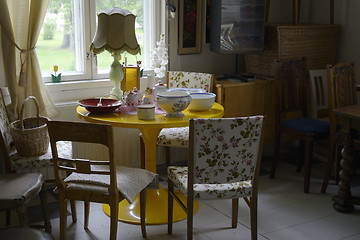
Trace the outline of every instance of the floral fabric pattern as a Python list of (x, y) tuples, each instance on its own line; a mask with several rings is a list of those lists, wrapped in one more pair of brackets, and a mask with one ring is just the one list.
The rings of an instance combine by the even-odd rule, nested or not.
[[(263, 116), (254, 116), (250, 117), (213, 119), (194, 119), (194, 143), (193, 150), (194, 170), (193, 174), (194, 180), (194, 194), (195, 198), (236, 198), (240, 197), (251, 196), (252, 192), (252, 181), (254, 177), (260, 143), (263, 120)], [(168, 168), (168, 178), (170, 179), (186, 194), (187, 190), (188, 172), (188, 167), (174, 167), (172, 166)]]
[[(203, 89), (207, 91), (205, 92), (210, 92), (210, 87), (212, 83), (212, 74), (206, 73), (189, 72), (177, 71), (169, 71), (168, 84), (170, 88), (194, 88)], [(158, 137), (157, 144), (161, 146), (182, 147), (188, 147), (189, 137), (189, 131), (188, 127), (182, 127), (180, 128), (166, 128), (162, 129)]]
[(207, 91), (205, 92), (210, 92), (210, 87), (212, 83), (212, 76), (214, 75), (207, 73), (188, 72), (178, 71), (169, 71), (168, 74), (169, 74), (168, 81), (168, 87), (171, 88), (194, 88), (203, 89)]
[(0, 101), (0, 130), (6, 146), (8, 151), (10, 151), (10, 144), (13, 142), (12, 137), (10, 133), (10, 124), (7, 115), (6, 107), (4, 102), (2, 93), (0, 93), (1, 98)]
[[(38, 172), (43, 174), (45, 180), (55, 179), (54, 170), (52, 162), (52, 155), (51, 151), (50, 144), (48, 150), (44, 155), (36, 156), (22, 156), (18, 154), (14, 145), (13, 144), (13, 140), (11, 136), (10, 129), (10, 124), (7, 115), (5, 105), (3, 99), (0, 99), (0, 129), (7, 151), (9, 155), (11, 170), (17, 173), (25, 173)], [(66, 158), (72, 157), (72, 142), (57, 142), (59, 156)], [(1, 92), (0, 94), (1, 98), (2, 96)]]
[(161, 146), (165, 146), (180, 147), (184, 148), (188, 147), (189, 141), (189, 128), (187, 127), (181, 127), (177, 128), (163, 128), (159, 134), (157, 141), (157, 145)]
[[(14, 147), (9, 155), (11, 163), (11, 170), (16, 171), (14, 172), (20, 173), (39, 172), (43, 174), (45, 180), (55, 179), (54, 170), (52, 160), (52, 154), (50, 144), (48, 150), (44, 155), (36, 156), (23, 156), (19, 155)], [(72, 158), (72, 142), (57, 142), (57, 146), (59, 157), (66, 158)]]

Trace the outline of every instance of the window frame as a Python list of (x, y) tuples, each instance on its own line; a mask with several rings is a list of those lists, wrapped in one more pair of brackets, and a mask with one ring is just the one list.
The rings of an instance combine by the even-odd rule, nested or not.
[[(92, 39), (96, 31), (96, 16), (97, 18), (95, 0), (74, 0), (74, 6), (79, 8), (79, 10), (83, 17), (80, 19), (80, 24), (75, 24), (75, 28), (80, 27), (81, 34), (74, 39), (81, 38), (77, 41), (82, 41), (81, 49), (75, 51), (75, 57), (80, 56), (80, 61), (83, 67), (83, 72), (78, 73), (74, 72), (62, 73), (62, 82), (56, 84), (67, 83), (77, 81), (84, 81), (89, 82), (98, 80), (109, 79), (109, 73), (97, 73), (97, 56), (92, 52), (89, 49)], [(142, 65), (144, 69), (144, 75), (145, 75), (151, 72), (150, 65), (150, 61), (151, 49), (155, 49), (156, 42), (159, 38), (160, 34), (166, 30), (164, 22), (165, 22), (165, 0), (143, 0), (144, 18), (144, 36), (150, 40), (144, 41), (144, 46), (141, 52), (144, 56), (144, 61)], [(51, 84), (51, 75), (50, 74), (43, 74), (43, 80), (46, 85)]]

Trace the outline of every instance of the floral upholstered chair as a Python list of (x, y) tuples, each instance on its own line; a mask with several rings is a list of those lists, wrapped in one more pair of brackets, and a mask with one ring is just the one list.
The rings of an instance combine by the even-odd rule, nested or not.
[[(212, 90), (214, 79), (214, 75), (207, 73), (188, 72), (178, 71), (168, 71), (167, 74), (167, 86), (170, 88), (194, 88), (203, 89), (207, 92), (211, 92)], [(170, 154), (169, 147), (174, 147), (187, 148), (189, 139), (189, 127), (180, 127), (178, 128), (166, 128), (162, 129), (158, 137), (157, 145), (161, 146), (165, 146), (166, 156), (166, 163), (168, 167), (170, 163)]]
[(262, 136), (263, 116), (253, 116), (249, 117), (210, 119), (190, 119), (189, 154), (188, 167), (184, 167), (168, 166), (168, 189), (169, 193), (168, 214), (168, 233), (172, 234), (173, 197), (177, 201), (181, 201), (174, 193), (174, 185), (187, 196), (187, 231), (188, 235), (187, 239), (192, 239), (193, 225), (193, 201), (199, 199), (232, 199), (232, 227), (237, 228), (238, 202), (238, 198), (243, 198), (250, 209), (252, 239), (257, 239), (257, 206), (258, 180), (262, 148)]
[[(13, 143), (13, 140), (10, 131), (10, 126), (2, 93), (0, 92), (0, 133), (0, 147), (4, 161), (5, 165), (5, 169), (7, 173), (13, 172), (14, 173), (26, 173), (35, 172), (42, 173), (44, 177), (44, 180), (55, 180), (54, 171), (52, 161), (52, 155), (50, 145), (47, 152), (43, 155), (37, 156), (25, 156), (19, 155)], [(58, 144), (60, 148), (59, 153), (62, 156), (66, 157), (72, 156), (72, 146), (70, 142), (63, 142)]]

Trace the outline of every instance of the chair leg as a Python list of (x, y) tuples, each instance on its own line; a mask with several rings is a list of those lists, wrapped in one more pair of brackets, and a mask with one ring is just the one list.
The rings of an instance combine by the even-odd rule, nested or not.
[(276, 170), (279, 155), (280, 143), (280, 133), (277, 128), (275, 131), (274, 146), (273, 155), (273, 159), (270, 174), (270, 178), (274, 178)]
[(145, 189), (140, 192), (140, 216), (141, 230), (143, 238), (145, 238), (147, 237), (146, 230), (146, 215), (145, 217), (146, 209), (146, 189)]
[(72, 216), (72, 220), (74, 224), (75, 223), (77, 222), (77, 214), (76, 209), (75, 200), (70, 200), (70, 204)]
[(308, 193), (309, 192), (310, 180), (311, 173), (312, 157), (313, 145), (313, 141), (306, 141), (305, 144), (305, 150), (304, 169), (304, 193)]
[(89, 219), (90, 203), (89, 201), (84, 201), (84, 229), (88, 229)]
[(304, 156), (305, 145), (305, 141), (301, 140), (300, 141), (300, 152), (297, 164), (297, 167), (296, 172), (301, 172), (301, 170), (304, 164), (305, 154)]
[(237, 224), (238, 212), (239, 199), (237, 197), (236, 199), (232, 199), (232, 228), (237, 228)]
[(167, 167), (170, 166), (170, 147), (166, 146), (165, 146), (165, 156), (166, 160), (165, 158), (166, 162), (166, 165)]
[(174, 184), (168, 177), (168, 233), (169, 235), (172, 234), (173, 216), (173, 196), (170, 194), (174, 192)]
[(16, 209), (18, 215), (19, 221), (21, 226), (25, 227), (29, 227), (29, 224), (27, 214), (27, 209), (26, 205), (23, 205), (21, 206)]
[(110, 209), (111, 213), (110, 218), (110, 240), (116, 240), (117, 235), (118, 219), (118, 208), (119, 204), (118, 201), (111, 201), (109, 205), (110, 205)]
[(187, 200), (187, 240), (192, 240), (193, 236), (193, 202), (194, 200), (193, 193), (192, 191), (188, 191)]
[(59, 192), (58, 199), (59, 205), (60, 223), (60, 240), (65, 240), (66, 238), (67, 219), (67, 199), (65, 199), (64, 194)]
[(258, 202), (257, 195), (252, 196), (254, 197), (250, 197), (250, 212), (251, 230), (251, 238), (252, 240), (256, 240), (257, 238), (257, 214)]
[(11, 222), (11, 211), (12, 210), (8, 209), (6, 211), (6, 226), (9, 226)]
[(52, 229), (51, 230), (51, 225), (48, 208), (47, 196), (46, 195), (46, 190), (43, 184), (43, 187), (39, 194), (41, 203), (42, 209), (43, 214), (44, 222), (45, 231), (49, 233), (51, 233)]

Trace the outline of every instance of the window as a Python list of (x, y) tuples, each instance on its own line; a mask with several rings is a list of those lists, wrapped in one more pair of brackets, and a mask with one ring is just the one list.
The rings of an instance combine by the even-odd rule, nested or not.
[[(118, 7), (127, 9), (137, 16), (135, 26), (137, 39), (141, 49), (141, 55), (134, 56), (129, 54), (122, 54), (122, 63), (127, 57), (127, 63), (131, 64), (135, 64), (137, 60), (142, 61), (142, 68), (149, 68), (149, 58), (151, 49), (155, 46), (157, 40), (161, 32), (162, 24), (152, 24), (155, 22), (161, 23), (160, 17), (163, 16), (162, 8), (164, 0), (74, 0), (51, 0), (47, 12), (38, 41), (36, 49), (43, 77), (45, 82), (50, 82), (50, 74), (53, 73), (53, 65), (59, 65), (59, 70), (62, 74), (62, 81), (87, 80), (107, 78), (112, 58), (109, 53), (105, 51), (97, 55), (89, 51), (89, 46), (96, 31), (97, 13), (112, 7)], [(149, 40), (144, 42), (144, 38)]]

